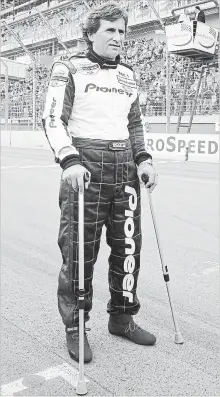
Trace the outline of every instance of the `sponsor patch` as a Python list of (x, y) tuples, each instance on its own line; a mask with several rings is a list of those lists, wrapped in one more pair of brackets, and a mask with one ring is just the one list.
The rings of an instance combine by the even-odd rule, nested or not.
[(113, 141), (109, 143), (109, 149), (114, 150), (122, 150), (126, 149), (126, 142), (118, 141)]
[(129, 75), (127, 73), (121, 72), (119, 69), (118, 73), (119, 75), (129, 79)]
[(68, 77), (63, 76), (59, 75), (53, 75), (50, 81), (50, 86), (55, 87), (59, 87), (65, 85), (68, 81), (69, 80)]
[(131, 87), (129, 88), (136, 89), (137, 87), (136, 82), (132, 79), (128, 77), (125, 77), (121, 75), (117, 75), (117, 78), (118, 82), (124, 86)]
[(124, 91), (129, 97), (135, 93), (135, 91), (137, 88), (136, 82), (132, 79), (126, 76), (123, 76), (121, 72), (120, 75), (117, 75), (117, 79), (118, 81), (122, 86)]
[(135, 93), (135, 89), (122, 84), (122, 86), (126, 95), (130, 96), (129, 97), (133, 95)]
[(77, 72), (78, 72), (82, 74), (88, 75), (97, 73), (100, 69), (100, 66), (96, 63), (78, 63), (78, 64), (74, 66), (76, 66)]
[(52, 72), (50, 82), (50, 86), (54, 87), (58, 87), (63, 86), (68, 82), (68, 76), (69, 72), (66, 66), (61, 63), (57, 63), (59, 64), (55, 64), (55, 65)]

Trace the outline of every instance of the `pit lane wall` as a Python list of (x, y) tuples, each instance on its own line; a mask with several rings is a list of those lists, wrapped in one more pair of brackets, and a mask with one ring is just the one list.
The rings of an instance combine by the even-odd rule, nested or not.
[[(219, 133), (209, 134), (175, 134), (153, 133), (145, 133), (145, 140), (148, 150), (152, 155), (154, 159), (165, 160), (193, 161), (202, 162), (219, 163)], [(51, 149), (45, 136), (44, 131), (7, 131), (1, 130), (1, 146), (22, 148), (39, 149), (51, 150)]]
[[(205, 114), (207, 115), (195, 115), (193, 118), (193, 122), (191, 126), (190, 134), (212, 134), (220, 132), (220, 114), (211, 115)], [(145, 124), (146, 130), (152, 133), (166, 133), (166, 116), (153, 116), (149, 117), (145, 116), (143, 120)], [(171, 116), (170, 121), (170, 134), (175, 134), (176, 132), (178, 120), (178, 116)], [(181, 124), (188, 125), (189, 123), (189, 116), (183, 116), (181, 120)], [(180, 129), (180, 133), (186, 132), (186, 128), (182, 127)]]

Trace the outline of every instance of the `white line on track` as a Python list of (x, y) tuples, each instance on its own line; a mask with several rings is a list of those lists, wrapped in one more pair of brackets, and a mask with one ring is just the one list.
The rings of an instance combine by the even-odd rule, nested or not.
[(14, 168), (19, 169), (23, 169), (40, 168), (56, 168), (54, 167), (58, 168), (60, 166), (57, 164), (53, 164), (49, 165), (34, 165), (18, 166), (17, 165), (11, 166), (3, 166), (2, 165), (1, 170), (5, 169)]
[(208, 275), (216, 272), (219, 271), (219, 265), (215, 265), (217, 266), (214, 266), (210, 268), (203, 271), (204, 276), (205, 275)]
[(18, 168), (17, 164), (16, 166), (2, 166), (1, 169), (15, 168)]
[(185, 161), (177, 160), (159, 160), (155, 159), (154, 162), (157, 163), (161, 163), (159, 164), (166, 163), (182, 163)]
[(19, 168), (23, 169), (32, 168), (51, 168), (58, 167), (58, 165), (54, 164), (56, 165), (44, 165), (40, 166), (38, 165), (34, 165), (20, 166)]
[[(219, 264), (215, 263), (215, 265), (213, 262), (213, 266), (210, 267), (204, 270), (199, 271), (191, 274), (193, 276), (197, 277), (205, 275), (209, 275), (214, 273), (219, 272)], [(208, 265), (211, 264), (209, 261), (204, 264)]]
[[(31, 380), (31, 377), (33, 380), (33, 375), (43, 377), (46, 381), (60, 377), (61, 377), (65, 380), (74, 388), (76, 388), (77, 378), (79, 371), (74, 367), (66, 363), (57, 366), (51, 367), (43, 371), (33, 374), (29, 375)], [(22, 378), (13, 382), (3, 385), (2, 384), (1, 391), (1, 395), (2, 397), (7, 396), (14, 396), (15, 393), (21, 392), (29, 388), (23, 384), (23, 380), (28, 380), (28, 375), (26, 378)], [(89, 383), (89, 381), (85, 376), (85, 381)], [(30, 386), (34, 387), (34, 383)], [(36, 385), (37, 387), (37, 382)]]

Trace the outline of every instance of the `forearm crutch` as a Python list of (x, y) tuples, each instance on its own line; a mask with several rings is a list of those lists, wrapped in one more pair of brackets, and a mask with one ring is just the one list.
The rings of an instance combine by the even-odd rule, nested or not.
[[(171, 294), (169, 286), (170, 277), (169, 276), (168, 268), (164, 263), (164, 261), (159, 236), (158, 229), (156, 224), (156, 220), (155, 216), (152, 202), (151, 198), (151, 194), (149, 190), (149, 188), (147, 188), (147, 192), (152, 218), (153, 223), (158, 247), (159, 254), (162, 267), (163, 275), (167, 290), (170, 305), (175, 331), (175, 335), (174, 342), (177, 344), (182, 344), (183, 342), (183, 338), (179, 329), (177, 321), (175, 318), (174, 310), (172, 301), (171, 296)], [(143, 182), (147, 183), (148, 181), (148, 177), (145, 173), (142, 177)]]
[(87, 394), (87, 388), (84, 376), (84, 329), (85, 325), (84, 320), (84, 312), (85, 302), (84, 297), (85, 293), (84, 286), (84, 191), (79, 191), (78, 198), (78, 223), (79, 245), (79, 296), (78, 300), (79, 316), (79, 372), (77, 381), (76, 392), (77, 395), (83, 395)]

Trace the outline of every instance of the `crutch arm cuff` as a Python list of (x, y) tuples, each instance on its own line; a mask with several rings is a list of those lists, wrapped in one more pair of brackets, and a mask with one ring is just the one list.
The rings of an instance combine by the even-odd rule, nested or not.
[(136, 155), (135, 160), (134, 158), (135, 163), (139, 166), (140, 163), (149, 159), (152, 160), (152, 158), (151, 154), (150, 154), (145, 151), (143, 151)]

